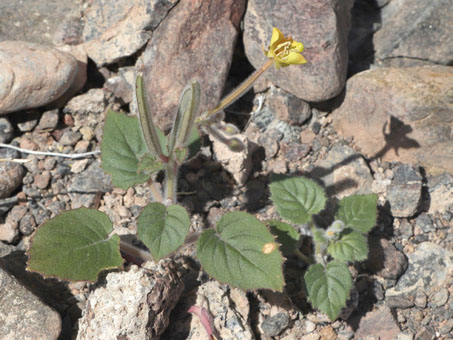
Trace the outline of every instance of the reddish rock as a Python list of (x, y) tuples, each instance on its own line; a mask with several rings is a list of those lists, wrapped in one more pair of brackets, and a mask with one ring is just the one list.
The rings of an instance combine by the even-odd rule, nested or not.
[(150, 106), (158, 125), (165, 130), (170, 128), (177, 109), (180, 95), (183, 89), (191, 79), (196, 79), (200, 82), (202, 91), (200, 107), (200, 112), (213, 108), (218, 104), (230, 66), (234, 47), (239, 28), (239, 24), (245, 8), (245, 0), (215, 0), (211, 1), (195, 0), (181, 0), (172, 10), (167, 17), (154, 32), (143, 55), (144, 73), (150, 101)]
[(368, 336), (372, 336), (377, 337), (381, 340), (394, 340), (400, 332), (398, 325), (393, 316), (390, 308), (386, 307), (382, 307), (378, 310), (372, 311), (367, 313), (360, 321), (359, 326), (355, 334), (356, 339), (362, 338), (366, 338)]
[(273, 68), (267, 71), (265, 76), (278, 86), (300, 98), (309, 101), (322, 101), (336, 96), (343, 88), (345, 84), (348, 54), (347, 47), (347, 41), (350, 24), (350, 10), (353, 4), (352, 0), (341, 1), (335, 0), (314, 0), (310, 1), (302, 0), (276, 2), (269, 0), (249, 0), (244, 22), (244, 44), (247, 57), (255, 68), (261, 67), (266, 60), (263, 49), (268, 47), (270, 40), (273, 26), (279, 28), (286, 36), (290, 36), (304, 44), (305, 50), (303, 54), (308, 61), (305, 65), (287, 67), (279, 70)]
[(373, 238), (369, 242), (369, 254), (373, 254), (366, 262), (369, 269), (374, 273), (387, 279), (398, 279), (406, 270), (408, 266), (408, 261), (404, 255), (404, 254), (397, 250), (388, 240), (384, 239), (377, 240)]
[(52, 102), (59, 98), (73, 83), (78, 69), (77, 62), (73, 56), (67, 53), (61, 52), (50, 47), (21, 41), (4, 41), (0, 43), (0, 80), (0, 114), (3, 114), (20, 110), (39, 107)]
[(404, 163), (423, 165), (428, 172), (435, 173), (447, 171), (453, 172), (453, 121), (452, 117), (453, 107), (452, 95), (453, 85), (453, 67), (439, 66), (428, 66), (426, 67), (394, 68), (383, 68), (366, 71), (355, 75), (348, 80), (345, 99), (339, 108), (333, 112), (333, 119), (334, 127), (342, 133), (345, 138), (352, 137), (363, 154), (370, 158), (381, 158), (386, 161), (398, 161)]

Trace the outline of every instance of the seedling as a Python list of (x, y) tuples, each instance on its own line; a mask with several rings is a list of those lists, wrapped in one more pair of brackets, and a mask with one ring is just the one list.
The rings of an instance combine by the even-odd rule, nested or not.
[[(236, 211), (225, 214), (213, 229), (204, 230), (197, 238), (197, 257), (205, 271), (219, 281), (247, 290), (265, 288), (282, 292), (284, 284), (282, 265), (284, 261), (282, 254), (295, 253), (310, 265), (305, 280), (309, 298), (313, 305), (334, 319), (345, 304), (352, 282), (346, 262), (366, 259), (367, 255), (367, 244), (364, 236), (374, 225), (376, 218), (376, 196), (354, 196), (341, 200), (335, 222), (326, 230), (316, 227), (311, 216), (319, 213), (324, 207), (326, 199), (321, 187), (309, 179), (275, 177), (271, 185), (272, 199), (282, 218), (298, 226), (308, 223), (315, 247), (315, 257), (304, 254), (298, 248), (299, 233), (289, 223), (278, 221), (262, 222), (248, 213)], [(102, 168), (111, 175), (114, 186), (124, 189), (147, 182), (151, 189), (153, 201), (144, 208), (137, 220), (137, 238), (145, 244), (155, 262), (167, 256), (183, 245), (189, 233), (190, 217), (186, 209), (177, 204), (177, 182), (178, 170), (182, 163), (196, 152), (199, 139), (199, 130), (209, 133), (236, 151), (243, 149), (243, 143), (233, 135), (239, 131), (234, 125), (223, 123), (223, 110), (246, 92), (260, 75), (273, 64), (278, 68), (307, 62), (302, 55), (303, 45), (284, 35), (275, 27), (267, 53), (269, 60), (213, 109), (198, 115), (201, 90), (198, 81), (191, 81), (182, 92), (180, 103), (171, 132), (166, 137), (154, 123), (148, 102), (147, 93), (142, 75), (138, 73), (136, 81), (136, 95), (139, 119), (112, 111), (107, 112), (101, 149)], [(136, 257), (144, 257), (142, 251), (122, 241), (113, 231), (113, 225), (105, 213), (93, 209), (81, 208), (64, 212), (45, 222), (35, 233), (29, 253), (28, 269), (49, 276), (67, 280), (80, 280), (95, 281), (102, 270), (122, 267), (123, 261), (120, 251)], [(163, 170), (165, 178), (162, 192), (155, 182), (155, 175)]]

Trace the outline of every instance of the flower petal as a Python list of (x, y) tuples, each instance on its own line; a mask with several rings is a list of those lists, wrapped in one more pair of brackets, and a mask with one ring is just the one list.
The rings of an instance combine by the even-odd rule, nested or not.
[(280, 30), (274, 26), (272, 35), (269, 49), (271, 50), (276, 47), (273, 46), (280, 41), (284, 36)]
[(290, 65), (295, 64), (303, 64), (307, 62), (305, 58), (299, 53), (295, 52), (290, 52), (283, 62), (286, 64)]

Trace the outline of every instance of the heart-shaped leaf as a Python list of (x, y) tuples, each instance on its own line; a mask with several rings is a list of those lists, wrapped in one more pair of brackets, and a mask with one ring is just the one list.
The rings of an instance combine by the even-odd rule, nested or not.
[(64, 280), (79, 281), (95, 281), (101, 270), (120, 267), (123, 262), (119, 249), (119, 239), (118, 235), (109, 236), (113, 230), (113, 226), (106, 214), (93, 209), (81, 208), (76, 210), (66, 211), (47, 221), (39, 227), (33, 238), (29, 254), (28, 269), (48, 276), (57, 277)]
[(297, 247), (298, 241), (300, 236), (296, 229), (292, 226), (286, 223), (280, 221), (272, 220), (266, 222), (272, 234), (277, 237), (277, 242), (281, 245), (280, 248), (281, 252), (285, 255), (289, 255), (294, 253)]
[(369, 232), (376, 223), (377, 215), (377, 195), (373, 194), (367, 195), (355, 195), (343, 198), (339, 203), (339, 208), (335, 216), (338, 219), (344, 222), (346, 228), (350, 228), (363, 233)]
[(361, 261), (366, 259), (368, 255), (368, 249), (366, 237), (362, 234), (351, 229), (347, 229), (342, 232), (339, 239), (332, 241), (328, 247), (328, 253), (337, 260), (348, 262), (349, 261)]
[(283, 258), (279, 251), (273, 235), (267, 230), (266, 226), (253, 216), (243, 212), (232, 212), (224, 215), (217, 224), (216, 230), (207, 230), (203, 232), (198, 241), (197, 248), (197, 256), (204, 270), (214, 278), (229, 285), (247, 290), (266, 288), (281, 291), (284, 283), (282, 269)]
[(313, 306), (329, 316), (330, 320), (335, 320), (344, 306), (349, 295), (352, 284), (351, 275), (345, 263), (335, 261), (328, 263), (326, 267), (321, 264), (317, 264), (310, 266), (304, 277), (309, 299)]
[(134, 117), (129, 117), (123, 114), (109, 110), (107, 114), (104, 126), (104, 132), (101, 147), (101, 152), (102, 168), (112, 176), (112, 182), (114, 186), (126, 189), (137, 184), (145, 182), (149, 179), (150, 175), (139, 171), (139, 166), (142, 158), (147, 151), (141, 132), (138, 120)]
[(138, 218), (137, 227), (138, 238), (148, 247), (154, 259), (157, 261), (174, 251), (184, 243), (184, 240), (188, 233), (190, 225), (190, 219), (185, 209), (178, 205), (172, 205), (168, 207), (158, 202), (153, 202), (146, 206)]
[(304, 177), (291, 177), (279, 175), (274, 175), (272, 178), (272, 183), (270, 184), (271, 198), (277, 209), (282, 217), (294, 223), (303, 224), (301, 223), (306, 223), (311, 219), (311, 215), (318, 213), (325, 207), (326, 197), (323, 188), (312, 180)]

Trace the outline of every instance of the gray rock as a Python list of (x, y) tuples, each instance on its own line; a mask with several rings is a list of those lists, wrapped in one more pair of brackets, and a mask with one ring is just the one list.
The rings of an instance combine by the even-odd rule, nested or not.
[(245, 0), (224, 0), (202, 1), (181, 1), (174, 7), (166, 18), (155, 30), (143, 54), (144, 75), (150, 100), (150, 105), (157, 123), (163, 130), (167, 130), (171, 127), (178, 105), (181, 92), (191, 79), (196, 78), (200, 83), (203, 93), (200, 103), (200, 113), (214, 108), (219, 102), (228, 73), (239, 28), (240, 23), (245, 7)]
[(422, 177), (418, 169), (410, 165), (401, 165), (396, 168), (394, 172), (394, 177), (387, 192), (387, 199), (390, 205), (390, 208), (393, 216), (398, 217), (410, 217), (416, 214), (421, 200), (422, 181)]
[(73, 146), (82, 138), (82, 134), (78, 131), (73, 131), (69, 129), (66, 129), (63, 133), (62, 137), (60, 138), (59, 143), (65, 146)]
[(415, 225), (419, 228), (420, 228), (423, 233), (425, 233), (434, 232), (436, 229), (430, 216), (425, 213), (422, 213), (417, 217)]
[(144, 339), (157, 340), (168, 325), (170, 313), (178, 301), (183, 289), (184, 284), (178, 276), (174, 262), (168, 258), (155, 263), (147, 263), (146, 269), (133, 266), (126, 272), (116, 273), (112, 272), (107, 275), (105, 286), (100, 286), (90, 294), (85, 309), (79, 322), (78, 340), (109, 339), (126, 338), (130, 340), (140, 340)]
[(399, 229), (401, 237), (403, 240), (407, 240), (414, 235), (413, 227), (412, 224), (405, 219), (400, 223)]
[(306, 48), (303, 54), (308, 62), (298, 66), (294, 65), (278, 70), (271, 68), (264, 75), (276, 85), (302, 99), (308, 101), (321, 101), (334, 97), (343, 89), (346, 77), (347, 61), (347, 41), (350, 22), (350, 10), (353, 4), (352, 0), (342, 1), (320, 0), (309, 1), (299, 0), (288, 2), (263, 1), (251, 0), (248, 4), (244, 21), (244, 42), (246, 55), (251, 63), (255, 68), (261, 67), (267, 59), (262, 50), (268, 47), (272, 33), (272, 28), (277, 27), (287, 36), (291, 36), (296, 40), (302, 42)]
[(6, 162), (0, 162), (0, 198), (4, 198), (9, 196), (22, 182), (23, 176), (24, 178), (25, 173), (24, 169), (22, 165), (14, 162), (4, 161)]
[(7, 143), (11, 141), (11, 140), (14, 136), (14, 129), (10, 122), (7, 118), (0, 118), (0, 143)]
[(423, 0), (397, 0), (392, 2), (382, 10), (382, 28), (373, 36), (373, 42), (376, 50), (375, 55), (377, 63), (386, 66), (404, 67), (425, 64), (437, 64), (450, 65), (453, 60), (453, 38), (451, 32), (451, 27), (453, 23), (452, 0), (440, 0), (432, 2), (427, 2)]
[(19, 112), (20, 120), (17, 124), (17, 128), (22, 132), (29, 132), (33, 130), (36, 126), (38, 123), (39, 111), (37, 110), (27, 110), (20, 113)]
[(430, 202), (428, 213), (433, 214), (437, 212), (444, 213), (449, 211), (453, 212), (453, 174), (445, 173), (437, 176), (428, 177), (427, 181), (428, 183), (428, 190)]
[(10, 210), (18, 201), (17, 197), (9, 197), (11, 198), (0, 199), (0, 216), (2, 216)]
[(2, 66), (0, 69), (0, 77), (2, 81), (0, 84), (0, 114), (3, 114), (20, 110), (39, 107), (52, 102), (59, 98), (72, 84), (77, 74), (78, 68), (76, 59), (71, 55), (46, 46), (20, 41), (2, 41), (0, 44), (0, 62)]
[(407, 255), (409, 264), (407, 270), (399, 279), (395, 287), (389, 289), (385, 292), (387, 297), (400, 296), (414, 296), (417, 290), (421, 290), (434, 289), (444, 287), (449, 279), (449, 273), (453, 267), (453, 252), (447, 250), (438, 245), (428, 242), (424, 242), (419, 244), (414, 252)]
[(46, 111), (42, 114), (42, 115), (36, 128), (39, 130), (51, 130), (55, 129), (58, 123), (59, 119), (59, 114), (57, 109)]
[(41, 0), (34, 2), (30, 2), (25, 5), (19, 1), (2, 1), (0, 8), (0, 41), (13, 40), (20, 40), (47, 45), (53, 45), (53, 34), (59, 30), (60, 24), (69, 18), (74, 17), (80, 18), (80, 8), (84, 0), (65, 1)]
[(277, 336), (288, 327), (289, 323), (289, 317), (287, 313), (286, 313), (281, 312), (276, 314), (271, 317), (265, 319), (261, 324), (261, 328), (264, 334), (268, 336)]
[(134, 93), (135, 81), (135, 67), (123, 67), (118, 70), (118, 74), (110, 78), (105, 82), (104, 87), (113, 93), (114, 96), (121, 99), (123, 103), (128, 104), (132, 102)]
[(104, 172), (100, 166), (100, 161), (95, 161), (83, 172), (74, 176), (70, 182), (68, 188), (68, 192), (73, 193), (86, 194), (90, 193), (95, 194), (98, 192), (107, 192), (112, 190), (112, 186), (110, 176), (104, 173)]
[(369, 169), (361, 155), (357, 153), (351, 148), (347, 146), (336, 144), (327, 154), (324, 158), (315, 163), (315, 167), (310, 174), (316, 178), (321, 179), (324, 183), (326, 190), (329, 195), (334, 195), (340, 198), (354, 194), (367, 194), (371, 193), (371, 187), (373, 180)]
[(106, 107), (106, 97), (105, 90), (101, 89), (90, 89), (89, 91), (73, 98), (68, 102), (63, 110), (64, 113), (73, 114), (86, 115), (90, 114), (95, 114), (100, 115), (105, 111)]
[(112, 2), (103, 0), (94, 0), (91, 4), (84, 12), (83, 19), (84, 23), (83, 38), (85, 42), (85, 47), (90, 58), (99, 66), (115, 62), (124, 57), (132, 55), (145, 45), (151, 36), (151, 31), (155, 29), (161, 22), (171, 8), (178, 2), (174, 0), (154, 0), (150, 1), (140, 0), (136, 1), (122, 0)]
[(291, 125), (301, 125), (308, 120), (311, 116), (311, 109), (309, 104), (301, 99), (298, 98), (290, 93), (278, 88), (272, 87), (269, 95), (267, 99), (270, 109), (274, 112), (277, 119), (281, 120)]
[(381, 158), (385, 161), (397, 161), (408, 164), (416, 164), (424, 166), (428, 173), (435, 174), (447, 171), (453, 171), (453, 144), (451, 112), (453, 112), (453, 102), (450, 97), (453, 86), (453, 68), (442, 66), (430, 66), (428, 67), (390, 68), (383, 68), (366, 71), (355, 75), (348, 80), (345, 99), (339, 108), (332, 114), (334, 126), (345, 138), (353, 138), (355, 143), (366, 157), (373, 159)]
[(41, 302), (39, 298), (34, 295), (20, 284), (16, 279), (5, 271), (0, 266), (0, 303), (2, 307), (0, 311), (0, 339), (5, 340), (30, 339), (45, 340), (57, 339), (61, 330), (61, 320), (59, 314)]

